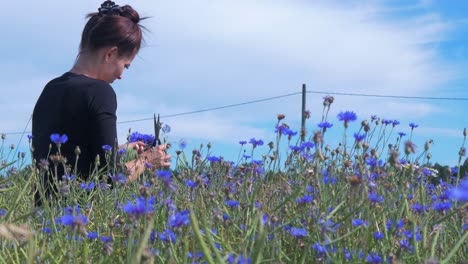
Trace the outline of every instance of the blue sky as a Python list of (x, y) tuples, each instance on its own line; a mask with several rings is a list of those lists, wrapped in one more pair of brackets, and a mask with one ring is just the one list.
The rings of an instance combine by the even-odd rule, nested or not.
[[(308, 90), (344, 93), (468, 98), (468, 36), (468, 1), (443, 1), (271, 1), (226, 0), (146, 1), (127, 0), (116, 4), (130, 4), (144, 16), (152, 17), (141, 22), (147, 29), (145, 45), (122, 80), (112, 84), (118, 96), (118, 122), (151, 118), (155, 112), (165, 116), (251, 101), (298, 92), (304, 82)], [(0, 132), (7, 133), (31, 130), (28, 122), (36, 100), (47, 81), (69, 70), (77, 54), (81, 31), (85, 23), (85, 14), (96, 10), (102, 1), (67, 1), (59, 5), (56, 0), (37, 1), (10, 1), (3, 3), (4, 13), (0, 18), (3, 36), (0, 46)], [(351, 110), (356, 112), (359, 120), (370, 119), (371, 115), (401, 121), (392, 133), (401, 132), (409, 133), (409, 122), (419, 124), (412, 138), (421, 151), (426, 139), (433, 139), (432, 160), (445, 164), (455, 165), (458, 159), (458, 151), (463, 141), (462, 130), (468, 126), (467, 101), (425, 100), (381, 98), (336, 95), (328, 119), (334, 126), (324, 140), (334, 148), (342, 137), (343, 129), (336, 116), (340, 111)], [(266, 142), (273, 140), (277, 113), (283, 113), (292, 129), (300, 130), (301, 94), (283, 98), (214, 111), (164, 118), (163, 122), (172, 127), (167, 139), (176, 145), (182, 137), (189, 142), (188, 151), (211, 141), (213, 155), (221, 155), (231, 160), (236, 158), (239, 150), (238, 141), (253, 138), (262, 139)], [(306, 124), (310, 134), (321, 120), (323, 94), (307, 94), (307, 108), (312, 114)], [(118, 124), (119, 141), (124, 142), (129, 128), (144, 133), (152, 133), (152, 121)], [(19, 134), (7, 134), (7, 143), (17, 145), (20, 139)], [(348, 129), (350, 135), (359, 129), (359, 121)], [(23, 138), (20, 144), (24, 150), (28, 142)], [(266, 146), (257, 153), (267, 152)]]

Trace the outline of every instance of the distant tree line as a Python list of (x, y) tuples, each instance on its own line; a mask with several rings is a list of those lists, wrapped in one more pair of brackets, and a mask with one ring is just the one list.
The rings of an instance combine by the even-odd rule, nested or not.
[[(436, 162), (433, 166), (434, 169), (438, 170), (438, 174), (439, 178), (445, 181), (447, 181), (450, 177), (458, 175), (456, 174), (458, 173), (453, 173), (451, 168), (454, 168), (447, 165), (442, 165)], [(468, 157), (459, 168), (461, 178), (465, 177), (468, 173)], [(459, 167), (454, 167), (457, 168)]]

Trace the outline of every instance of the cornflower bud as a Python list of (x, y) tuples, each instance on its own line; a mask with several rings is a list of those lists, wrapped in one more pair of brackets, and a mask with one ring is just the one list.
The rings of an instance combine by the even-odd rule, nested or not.
[(361, 179), (355, 175), (354, 175), (349, 178), (351, 185), (355, 186), (356, 185), (360, 184), (361, 183)]
[(364, 130), (366, 133), (370, 131), (370, 127), (371, 126), (367, 125), (365, 127), (364, 125)]
[(370, 145), (369, 144), (368, 142), (364, 142), (363, 145), (363, 149), (366, 150), (368, 149)]
[(322, 143), (322, 136), (320, 131), (315, 131), (314, 133), (313, 140), (316, 146)]
[(21, 156), (24, 160), (26, 153), (25, 152), (21, 152)]
[(273, 155), (270, 155), (269, 157), (271, 161), (275, 160), (277, 158)]
[(176, 150), (176, 155), (179, 156), (180, 155), (182, 151), (178, 150)]
[(13, 144), (12, 145), (11, 143), (10, 148), (12, 151), (15, 147), (15, 145)]
[(433, 154), (429, 153), (426, 155), (426, 157), (428, 160), (431, 159), (432, 155)]
[(408, 140), (405, 143), (405, 154), (408, 155), (412, 153), (415, 153), (416, 151), (416, 145), (412, 142)]
[(268, 144), (268, 145), (270, 148), (271, 149), (275, 148), (274, 147), (274, 144), (271, 140)]
[(81, 152), (79, 145), (78, 147), (77, 145), (74, 151), (75, 155), (78, 156), (82, 153)]
[(285, 115), (283, 114), (278, 114), (277, 117), (278, 121), (283, 120), (285, 117)]
[(466, 155), (466, 148), (465, 147), (461, 147), (459, 152), (459, 156), (462, 157)]
[(139, 189), (140, 195), (146, 198), (150, 197), (151, 193), (150, 194), (150, 189), (147, 187), (143, 185), (139, 187)]
[(4, 133), (1, 134), (1, 139), (4, 140), (6, 139), (6, 134)]
[(427, 140), (424, 147), (425, 151), (428, 151), (430, 146), (430, 143), (431, 145), (433, 141), (432, 140), (428, 140), (428, 142)]
[(49, 169), (49, 162), (45, 159), (41, 159), (38, 164), (38, 165), (41, 170), (48, 171)]
[(361, 123), (362, 128), (363, 127), (368, 126), (368, 121), (367, 120), (363, 120)]
[(95, 162), (96, 166), (98, 166), (99, 168), (100, 164), (100, 156), (98, 155), (96, 155)]
[(66, 158), (59, 154), (55, 155), (51, 155), (49, 158), (54, 164), (56, 166), (60, 163), (64, 162), (65, 164), (66, 162)]
[(309, 110), (305, 110), (304, 115), (305, 118), (308, 119), (311, 117), (311, 112)]
[(467, 128), (464, 128), (463, 135), (465, 137), (467, 137), (468, 133)]

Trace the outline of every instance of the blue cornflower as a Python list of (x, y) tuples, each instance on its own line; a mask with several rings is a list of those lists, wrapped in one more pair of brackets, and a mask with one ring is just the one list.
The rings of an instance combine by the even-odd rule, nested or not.
[(255, 167), (253, 171), (254, 174), (259, 175), (263, 175), (263, 174), (265, 171), (266, 170), (262, 167)]
[(116, 175), (111, 176), (113, 175), (110, 176), (112, 180), (112, 181), (122, 183), (126, 183), (128, 179), (121, 173), (120, 173)]
[(406, 133), (402, 132), (398, 132), (399, 137), (403, 137), (406, 136)]
[(132, 216), (138, 217), (139, 216), (150, 213), (154, 211), (155, 199), (153, 196), (149, 197), (150, 198), (140, 197), (135, 199), (135, 202), (129, 202), (127, 203), (122, 207), (123, 211)]
[(316, 146), (315, 145), (313, 142), (302, 142), (301, 145), (301, 149), (305, 149), (308, 150)]
[(410, 247), (410, 243), (408, 239), (403, 239), (399, 241), (399, 245), (403, 248), (408, 248)]
[(193, 188), (195, 188), (197, 185), (197, 183), (192, 181), (192, 180), (189, 179), (185, 181), (185, 183), (188, 187)]
[(100, 240), (105, 243), (108, 243), (113, 239), (109, 236), (102, 236), (101, 235)]
[(382, 118), (382, 123), (386, 125), (392, 124), (392, 121), (391, 120), (383, 119)]
[(355, 121), (357, 120), (357, 116), (354, 112), (350, 111), (346, 111), (344, 112), (340, 112), (337, 117), (340, 121), (344, 121), (345, 123), (346, 124), (351, 121)]
[(109, 145), (103, 145), (102, 148), (104, 151), (111, 151), (112, 149), (113, 148)]
[(246, 142), (248, 141), (239, 141), (239, 144), (242, 146), (248, 143)]
[(263, 203), (258, 203), (260, 202), (256, 201), (255, 200), (254, 205), (256, 208), (262, 208), (263, 207)]
[(382, 196), (377, 196), (379, 195), (374, 192), (370, 192), (372, 193), (369, 193), (368, 198), (371, 202), (380, 203), (382, 203), (384, 201), (384, 197)]
[(366, 164), (370, 166), (371, 167), (375, 167), (377, 165), (377, 161), (376, 158), (369, 158), (367, 159), (366, 160)]
[(153, 135), (142, 134), (138, 132), (133, 132), (129, 137), (128, 142), (134, 142), (141, 141), (145, 143), (146, 144), (151, 144), (154, 142), (155, 138)]
[(403, 228), (405, 223), (403, 219), (400, 219), (396, 225), (397, 229), (402, 229)]
[(156, 170), (156, 175), (159, 177), (163, 178), (164, 177), (170, 177), (172, 176), (171, 171), (165, 170), (158, 170), (157, 172)]
[(62, 216), (57, 219), (62, 225), (67, 226), (73, 227), (78, 226), (83, 226), (87, 224), (88, 220), (86, 216), (79, 214), (81, 215), (74, 215), (69, 214)]
[(456, 167), (452, 167), (451, 169), (451, 173), (452, 175), (456, 175), (458, 172), (458, 167), (454, 166)]
[(412, 131), (413, 129), (418, 127), (420, 125), (418, 125), (414, 123), (410, 123), (409, 125), (411, 128)]
[(3, 208), (1, 209), (0, 210), (0, 217), (5, 216), (7, 211), (5, 211), (7, 210)]
[(177, 236), (173, 231), (169, 229), (165, 229), (164, 232), (159, 234), (159, 237), (161, 241), (170, 242), (175, 243), (177, 239)]
[(301, 147), (297, 146), (290, 145), (289, 148), (290, 148), (292, 152), (300, 152), (301, 151)]
[(324, 129), (330, 128), (334, 125), (328, 122), (322, 122), (318, 124), (318, 127), (323, 129), (326, 128)]
[(299, 203), (307, 203), (312, 202), (313, 198), (313, 196), (311, 195), (305, 195), (302, 197), (300, 197), (296, 199), (296, 202)]
[(445, 202), (435, 203), (434, 202), (432, 206), (434, 210), (439, 211), (445, 211), (451, 208), (452, 206), (451, 202), (449, 201)]
[(251, 258), (242, 256), (243, 255), (238, 255), (237, 258), (234, 254), (230, 254), (227, 259), (227, 262), (230, 264), (250, 264), (251, 262)]
[(393, 127), (395, 127), (395, 126), (400, 124), (401, 123), (397, 120), (393, 120), (392, 123)]
[(362, 225), (367, 226), (367, 222), (363, 220), (359, 219), (352, 219), (352, 225), (355, 226), (360, 226)]
[(312, 247), (315, 250), (320, 253), (325, 253), (326, 251), (325, 247), (322, 246), (319, 242), (315, 242)]
[(345, 248), (344, 247), (343, 252), (345, 255), (346, 260), (349, 260), (347, 261), (351, 260), (351, 256), (352, 258), (351, 254), (347, 248)]
[(262, 146), (264, 144), (263, 140), (259, 139), (259, 140), (254, 139), (256, 138), (251, 138), (249, 141), (249, 143), (253, 145), (254, 149), (257, 146)]
[(120, 156), (124, 156), (126, 154), (127, 150), (126, 148), (121, 148), (123, 149), (119, 149), (117, 152), (118, 155)]
[(240, 203), (239, 202), (239, 201), (232, 200), (228, 200), (224, 202), (226, 203), (225, 204), (230, 207), (238, 207)]
[(365, 133), (363, 134), (354, 133), (354, 137), (357, 142), (361, 142), (362, 141), (365, 139), (366, 135)]
[(169, 215), (168, 226), (169, 226), (173, 228), (178, 228), (184, 225), (188, 225), (190, 222), (189, 215), (190, 217), (190, 212), (189, 210), (185, 210), (176, 213), (170, 216)]
[(51, 141), (57, 144), (63, 144), (67, 142), (68, 138), (69, 137), (65, 134), (61, 135), (59, 134), (51, 134), (50, 137)]
[(292, 136), (290, 137), (297, 135), (297, 132), (293, 131), (289, 128), (287, 126), (281, 125), (282, 126), (277, 126), (275, 130), (275, 133), (280, 133), (278, 134), (283, 135)]
[(383, 232), (379, 232), (377, 231), (375, 232), (374, 233), (374, 238), (377, 239), (382, 239), (384, 237), (384, 233)]
[(424, 213), (425, 207), (423, 205), (419, 204), (413, 204), (410, 206), (412, 210), (416, 211), (418, 213)]
[(188, 144), (187, 140), (183, 138), (181, 139), (180, 139), (178, 144), (180, 149), (185, 149)]
[(468, 202), (468, 178), (465, 177), (465, 179), (461, 181), (458, 187), (457, 188), (449, 189), (448, 192), (448, 197), (451, 199), (456, 200), (462, 202)]
[(95, 187), (95, 183), (93, 182), (89, 182), (91, 183), (86, 184), (88, 183), (81, 183), (79, 187), (81, 188), (79, 189), (87, 189), (85, 190), (90, 191)]
[(208, 156), (205, 158), (211, 162), (220, 162), (221, 160), (221, 158), (214, 156)]
[(87, 236), (86, 238), (91, 239), (96, 239), (98, 237), (98, 233), (96, 232), (89, 232), (88, 231)]
[(33, 135), (29, 135), (28, 133), (27, 138), (30, 140), (34, 138), (34, 136)]
[(386, 229), (389, 230), (390, 230), (393, 224), (393, 221), (390, 219), (388, 219), (386, 225)]
[(382, 259), (378, 253), (370, 252), (366, 257), (366, 262), (369, 263), (375, 264), (382, 263)]
[(294, 236), (299, 238), (306, 237), (308, 234), (306, 229), (304, 228), (300, 228), (292, 227), (290, 230), (290, 234)]
[(162, 131), (163, 132), (167, 134), (168, 133), (170, 133), (171, 129), (171, 127), (169, 125), (165, 124), (164, 124), (161, 129)]
[(261, 160), (251, 160), (251, 162), (249, 163), (256, 165), (262, 165), (263, 161)]

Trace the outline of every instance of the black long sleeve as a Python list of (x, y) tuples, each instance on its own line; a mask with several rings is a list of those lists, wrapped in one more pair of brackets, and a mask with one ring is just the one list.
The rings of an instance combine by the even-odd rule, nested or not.
[(60, 147), (62, 155), (67, 158), (69, 165), (73, 168), (76, 160), (75, 149), (78, 145), (81, 151), (78, 163), (78, 172), (83, 178), (87, 177), (94, 168), (96, 156), (100, 155), (101, 168), (105, 163), (103, 145), (115, 146), (117, 141), (116, 124), (116, 114), (117, 104), (116, 95), (113, 89), (107, 82), (68, 72), (63, 75), (49, 82), (45, 87), (34, 108), (32, 125), (33, 145), (34, 150), (33, 155), (37, 163), (42, 159), (46, 159), (49, 152), (49, 145), (53, 145), (50, 154), (55, 154), (57, 150), (54, 143), (50, 141), (50, 135), (55, 133), (68, 135), (68, 141)]

